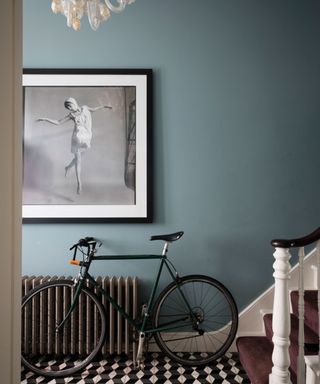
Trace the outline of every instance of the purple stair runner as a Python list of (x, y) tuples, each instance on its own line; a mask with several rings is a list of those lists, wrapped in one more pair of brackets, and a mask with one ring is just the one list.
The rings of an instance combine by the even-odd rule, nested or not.
[[(264, 316), (264, 323), (266, 332), (266, 336), (256, 337), (241, 337), (237, 339), (237, 345), (240, 361), (248, 376), (252, 384), (268, 384), (269, 377), (272, 367), (272, 359), (271, 359), (273, 347), (272, 340), (272, 314), (268, 314)], [(317, 329), (318, 325), (317, 316), (317, 291), (305, 291), (305, 352), (310, 355), (318, 353), (317, 349), (318, 341)], [(298, 348), (298, 292), (294, 291), (291, 295), (293, 314), (291, 314), (291, 324), (290, 343), (289, 351), (291, 364), (290, 368), (292, 384), (296, 383), (297, 362)]]

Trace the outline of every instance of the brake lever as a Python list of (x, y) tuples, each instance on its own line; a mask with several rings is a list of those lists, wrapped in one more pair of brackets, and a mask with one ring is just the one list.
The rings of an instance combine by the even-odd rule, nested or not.
[(77, 249), (77, 244), (75, 244), (71, 249), (75, 248), (74, 249), (73, 260), (77, 259), (76, 258), (77, 251), (78, 247)]
[(72, 250), (78, 245), (76, 244), (74, 244), (69, 250), (71, 251)]

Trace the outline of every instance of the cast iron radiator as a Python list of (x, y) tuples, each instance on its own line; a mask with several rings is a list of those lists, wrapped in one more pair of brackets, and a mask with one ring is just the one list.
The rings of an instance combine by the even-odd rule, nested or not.
[[(50, 289), (49, 294), (43, 293), (37, 303), (33, 303), (22, 315), (22, 351), (33, 348), (35, 353), (45, 354), (50, 353), (86, 353), (86, 343), (90, 343), (92, 338), (96, 336), (99, 327), (90, 301), (79, 299), (79, 309), (72, 314), (70, 324), (66, 326), (60, 342), (49, 340), (47, 329), (35, 330), (30, 319), (45, 319), (43, 328), (51, 327), (61, 319), (61, 315), (70, 301), (70, 291), (59, 288)], [(105, 309), (107, 321), (106, 341), (101, 352), (105, 354), (123, 353), (128, 354), (135, 351), (134, 331), (132, 326), (118, 313), (98, 290), (94, 289), (95, 293), (100, 299)], [(138, 297), (138, 281), (136, 277), (97, 277), (96, 281), (111, 296), (135, 319), (137, 315)], [(44, 282), (61, 279), (72, 279), (71, 277), (45, 276), (22, 276), (22, 296), (26, 295), (31, 289)], [(31, 347), (27, 342), (32, 340)]]

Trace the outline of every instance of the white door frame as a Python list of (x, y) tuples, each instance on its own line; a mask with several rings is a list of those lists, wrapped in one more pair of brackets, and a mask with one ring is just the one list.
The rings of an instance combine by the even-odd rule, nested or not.
[(21, 81), (22, 63), (22, 0), (1, 0), (0, 25), (0, 92), (1, 96), (0, 103), (0, 367), (1, 383), (16, 384), (20, 383), (20, 318), (21, 264), (21, 173), (22, 164), (21, 159), (22, 93)]

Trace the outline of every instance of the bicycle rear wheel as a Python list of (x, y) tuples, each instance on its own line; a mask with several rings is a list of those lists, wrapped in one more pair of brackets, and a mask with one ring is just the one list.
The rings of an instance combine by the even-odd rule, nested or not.
[(156, 342), (162, 351), (174, 360), (185, 365), (195, 366), (208, 364), (222, 356), (232, 344), (236, 334), (238, 323), (238, 312), (234, 299), (226, 287), (216, 280), (206, 276), (198, 275), (190, 275), (180, 279), (178, 285), (175, 281), (163, 290), (155, 304), (154, 317), (154, 327), (158, 329), (155, 335)]
[(73, 280), (57, 280), (40, 285), (28, 293), (22, 300), (22, 362), (25, 367), (40, 375), (51, 377), (58, 377), (69, 376), (86, 367), (94, 358), (101, 348), (105, 338), (106, 328), (106, 321), (104, 309), (97, 297), (90, 289), (83, 287), (75, 308), (59, 331), (56, 326), (64, 319), (70, 308), (75, 292)]

